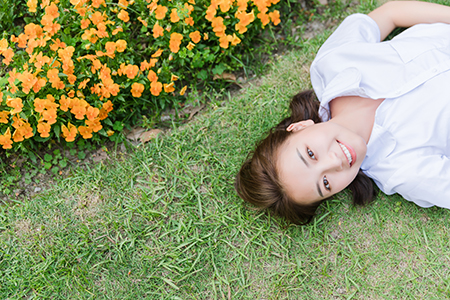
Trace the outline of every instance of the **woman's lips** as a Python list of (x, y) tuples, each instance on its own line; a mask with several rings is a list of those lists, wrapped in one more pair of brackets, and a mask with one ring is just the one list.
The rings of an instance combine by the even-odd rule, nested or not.
[(356, 153), (354, 149), (348, 145), (340, 141), (337, 141), (341, 149), (346, 157), (350, 167), (353, 165), (357, 158)]

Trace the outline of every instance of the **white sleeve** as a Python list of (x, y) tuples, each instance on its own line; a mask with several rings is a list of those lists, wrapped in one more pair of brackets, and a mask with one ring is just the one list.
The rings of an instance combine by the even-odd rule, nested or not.
[(446, 208), (450, 208), (450, 159), (444, 155), (434, 155), (421, 158), (409, 163), (391, 178), (388, 182), (398, 182), (389, 187), (393, 191), (398, 193), (408, 200), (413, 202), (422, 207), (436, 206)]
[(344, 19), (344, 20), (322, 46), (318, 52), (316, 59), (317, 59), (340, 46), (354, 42), (359, 42), (376, 43), (380, 42), (380, 31), (378, 26), (374, 20), (367, 15), (363, 14), (353, 14)]

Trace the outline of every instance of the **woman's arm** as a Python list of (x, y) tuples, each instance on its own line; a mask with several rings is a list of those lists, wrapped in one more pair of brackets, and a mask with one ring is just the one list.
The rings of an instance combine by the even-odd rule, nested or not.
[(392, 1), (384, 4), (368, 14), (378, 25), (380, 29), (380, 34), (381, 40), (384, 40), (391, 31), (397, 27), (409, 27), (421, 23), (450, 23), (450, 7), (442, 5), (424, 2), (414, 1)]

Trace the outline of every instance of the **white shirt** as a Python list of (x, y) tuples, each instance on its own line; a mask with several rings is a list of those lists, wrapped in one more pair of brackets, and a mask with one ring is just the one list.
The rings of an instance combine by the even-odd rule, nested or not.
[(374, 126), (367, 146), (368, 150), (361, 167), (364, 173), (373, 179), (380, 189), (387, 194), (399, 193), (405, 198), (423, 207), (438, 206), (450, 209), (450, 25), (442, 24), (422, 24), (413, 26), (400, 34), (390, 41), (380, 42), (379, 28), (373, 19), (364, 14), (356, 14), (346, 18), (320, 49), (311, 66), (311, 81), (322, 107), (319, 112), (325, 122), (328, 117), (329, 102), (339, 96), (354, 95), (375, 99), (386, 98), (376, 111)]

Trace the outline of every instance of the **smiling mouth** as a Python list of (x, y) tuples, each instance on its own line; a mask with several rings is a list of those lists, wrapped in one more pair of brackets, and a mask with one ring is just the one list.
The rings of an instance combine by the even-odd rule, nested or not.
[(337, 141), (337, 142), (345, 155), (350, 166), (351, 167), (353, 163), (356, 159), (356, 154), (352, 148), (348, 146), (345, 145), (339, 141)]

